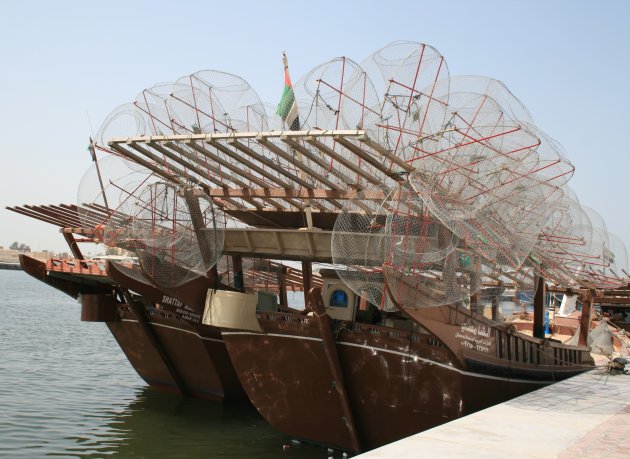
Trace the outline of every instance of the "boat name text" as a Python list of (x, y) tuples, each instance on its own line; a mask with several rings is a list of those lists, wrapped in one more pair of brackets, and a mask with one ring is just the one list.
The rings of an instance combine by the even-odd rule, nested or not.
[(491, 328), (480, 324), (465, 324), (459, 327), (461, 328), (455, 333), (455, 338), (458, 338), (462, 347), (480, 352), (488, 353), (490, 352), (490, 348), (494, 343), (494, 339), (491, 338)]

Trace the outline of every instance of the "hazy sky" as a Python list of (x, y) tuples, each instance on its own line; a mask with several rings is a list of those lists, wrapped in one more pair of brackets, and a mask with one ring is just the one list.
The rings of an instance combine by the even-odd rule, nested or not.
[(0, 245), (5, 247), (17, 240), (37, 249), (65, 250), (63, 239), (55, 227), (4, 210), (6, 205), (75, 203), (79, 181), (89, 166), (88, 139), (112, 109), (135, 98), (142, 89), (203, 69), (215, 69), (237, 74), (249, 82), (265, 101), (277, 103), (283, 87), (281, 52), (286, 48), (294, 81), (320, 63), (343, 54), (357, 61), (395, 39), (420, 41), (434, 46), (445, 56), (451, 74), (483, 74), (503, 81), (531, 112), (538, 126), (562, 144), (577, 170), (570, 184), (583, 203), (599, 211), (609, 226), (630, 248), (630, 214), (628, 210), (630, 158), (626, 110), (630, 105), (630, 2), (626, 1), (378, 1), (349, 2), (320, 0), (315, 2), (244, 1), (51, 1), (1, 0), (0, 11)]

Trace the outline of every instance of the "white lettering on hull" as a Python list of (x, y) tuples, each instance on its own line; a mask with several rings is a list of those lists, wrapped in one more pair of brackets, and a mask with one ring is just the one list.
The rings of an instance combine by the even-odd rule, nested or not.
[(491, 337), (491, 327), (480, 324), (463, 324), (455, 335), (460, 341), (460, 345), (466, 349), (474, 350), (479, 352), (490, 353), (490, 350), (494, 343), (494, 337)]

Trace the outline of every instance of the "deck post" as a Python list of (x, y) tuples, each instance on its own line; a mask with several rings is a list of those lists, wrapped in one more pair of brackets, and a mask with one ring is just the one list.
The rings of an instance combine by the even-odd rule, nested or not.
[(483, 315), (484, 311), (481, 308), (481, 301), (480, 288), (481, 278), (480, 274), (481, 270), (481, 265), (480, 261), (478, 257), (471, 257), (472, 270), (470, 278), (471, 285), (471, 289), (475, 292), (470, 297), (470, 308), (472, 313), (480, 313)]
[(280, 304), (285, 307), (288, 307), (287, 282), (286, 276), (287, 274), (287, 266), (281, 266), (278, 272), (278, 276), (279, 294)]
[(233, 282), (235, 289), (242, 292), (244, 289), (244, 282), (242, 262), (242, 257), (237, 255), (232, 256), (233, 274), (234, 281)]
[(538, 275), (536, 282), (536, 290), (534, 298), (534, 310), (533, 333), (533, 337), (544, 339), (545, 337), (544, 316), (546, 292), (546, 284), (544, 278)]
[[(492, 300), (491, 309), (491, 316), (492, 320), (498, 320), (498, 314), (499, 310), (500, 298), (499, 294), (493, 296)], [(497, 288), (497, 293), (501, 292), (502, 285), (500, 281)]]
[(302, 261), (302, 274), (304, 297), (304, 304), (307, 305), (309, 301), (309, 293), (312, 287), (312, 263), (309, 261)]
[(593, 300), (596, 295), (594, 290), (589, 290), (583, 297), (582, 314), (581, 312), (579, 331), (579, 338), (578, 345), (583, 346), (587, 346), (588, 336), (590, 329), (591, 317)]

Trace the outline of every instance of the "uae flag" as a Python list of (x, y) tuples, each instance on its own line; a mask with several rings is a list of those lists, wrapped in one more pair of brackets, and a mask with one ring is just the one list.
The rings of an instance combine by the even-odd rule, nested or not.
[(279, 115), (289, 128), (291, 130), (300, 130), (299, 115), (297, 105), (290, 78), (288, 68), (288, 62), (285, 54), (283, 51), (283, 59), (285, 78), (285, 85), (279, 105), (278, 105), (276, 114)]

